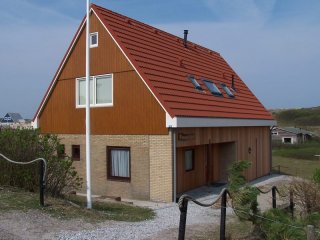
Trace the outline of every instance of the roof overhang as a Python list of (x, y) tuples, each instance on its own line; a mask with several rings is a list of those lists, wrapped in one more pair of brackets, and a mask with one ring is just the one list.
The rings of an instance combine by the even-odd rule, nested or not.
[(171, 118), (167, 113), (166, 116), (166, 127), (169, 128), (180, 128), (203, 127), (248, 127), (253, 126), (251, 127), (260, 126), (274, 126), (278, 124), (275, 120), (245, 119), (222, 118), (195, 117), (177, 117)]

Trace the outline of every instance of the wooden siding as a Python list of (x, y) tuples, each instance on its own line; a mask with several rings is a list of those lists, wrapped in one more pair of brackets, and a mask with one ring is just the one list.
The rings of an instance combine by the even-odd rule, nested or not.
[[(177, 151), (177, 191), (179, 193), (198, 187), (205, 184), (206, 176), (205, 172), (206, 170), (205, 166), (206, 164), (206, 158), (205, 146), (196, 146), (198, 147), (188, 148), (178, 148)], [(195, 157), (194, 162), (194, 169), (190, 171), (185, 171), (184, 158), (184, 152), (190, 149), (194, 149), (194, 153)]]
[[(165, 122), (165, 112), (158, 103), (107, 32), (94, 14), (91, 20), (91, 32), (99, 32), (99, 46), (95, 48), (91, 48), (91, 75), (97, 75), (113, 73), (114, 96), (113, 103), (113, 107), (91, 107), (91, 130), (92, 134), (168, 134)], [(46, 133), (81, 134), (85, 133), (85, 108), (76, 109), (75, 84), (76, 78), (85, 76), (85, 27), (80, 34), (80, 36), (66, 62), (61, 72), (57, 82), (47, 102), (39, 116), (39, 124), (42, 132)]]
[[(249, 181), (258, 177), (266, 175), (270, 172), (270, 132), (269, 127), (231, 127), (229, 128), (185, 128), (177, 130), (177, 189), (178, 193), (203, 185), (225, 180), (225, 172), (229, 164), (234, 160), (247, 160), (251, 162), (253, 166), (244, 173)], [(195, 157), (195, 162), (197, 170), (192, 173), (183, 171), (184, 167), (183, 150), (193, 148), (197, 149)], [(208, 169), (205, 167), (207, 162)]]

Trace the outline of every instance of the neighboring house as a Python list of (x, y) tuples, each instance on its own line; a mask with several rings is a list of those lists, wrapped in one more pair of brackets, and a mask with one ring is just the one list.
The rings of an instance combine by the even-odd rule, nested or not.
[(27, 128), (31, 127), (31, 123), (26, 121), (19, 113), (7, 113), (0, 121), (0, 126), (2, 127), (19, 128)]
[(294, 144), (303, 143), (309, 140), (311, 140), (314, 135), (315, 134), (311, 132), (300, 128), (290, 127), (274, 127), (272, 130), (272, 137), (273, 141), (281, 141), (282, 143), (289, 144)]
[[(252, 167), (245, 172), (248, 179), (252, 179), (269, 174), (271, 166), (271, 139), (270, 126), (277, 124), (269, 113), (219, 53), (200, 46), (187, 40), (170, 34), (127, 17), (95, 5), (91, 5), (90, 39), (91, 43), (91, 152), (92, 188), (93, 194), (159, 201), (174, 201), (176, 196), (188, 190), (216, 182), (226, 182), (228, 166), (234, 161), (247, 160), (252, 161)], [(64, 145), (65, 153), (74, 159), (74, 165), (85, 180), (85, 32), (86, 26), (84, 18), (72, 41), (35, 115), (34, 122), (35, 126), (40, 128), (42, 133), (55, 133), (61, 138)]]

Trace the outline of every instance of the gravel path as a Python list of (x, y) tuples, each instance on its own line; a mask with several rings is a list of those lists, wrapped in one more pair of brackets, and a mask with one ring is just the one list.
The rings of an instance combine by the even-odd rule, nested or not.
[[(156, 236), (161, 232), (170, 229), (175, 229), (176, 233), (175, 237), (172, 236), (174, 240), (178, 235), (178, 230), (180, 213), (177, 204), (171, 204), (168, 206), (156, 209), (156, 219), (137, 223), (129, 223), (125, 222), (121, 223), (115, 223), (110, 226), (106, 226), (98, 229), (78, 232), (63, 232), (56, 236), (61, 240), (68, 239), (84, 239), (121, 239), (125, 240), (134, 239), (151, 239)], [(187, 225), (206, 224), (210, 223), (213, 225), (219, 222), (220, 218), (220, 209), (208, 208), (202, 208), (190, 202), (188, 208)], [(231, 210), (228, 208), (228, 214), (232, 214)]]
[[(6, 213), (0, 215), (0, 239), (12, 239), (16, 240), (27, 239), (57, 239), (61, 240), (108, 239), (151, 239), (155, 240), (162, 239), (177, 239), (180, 213), (177, 204), (173, 203), (167, 204), (163, 204), (147, 202), (137, 202), (137, 205), (147, 206), (153, 208), (156, 213), (156, 217), (152, 220), (135, 223), (108, 221), (100, 223), (88, 223), (82, 220), (60, 220), (49, 216), (38, 211), (30, 211), (26, 213), (15, 211)], [(193, 203), (189, 203), (188, 207), (187, 224), (187, 229), (203, 229), (204, 226), (211, 230), (215, 227), (219, 227), (220, 215), (220, 210), (218, 205), (216, 209), (212, 207), (206, 208), (197, 206)], [(254, 182), (255, 186), (270, 186), (288, 180), (287, 176), (270, 176)], [(259, 197), (259, 204), (262, 209), (270, 208), (271, 204), (271, 196), (266, 195)], [(208, 191), (210, 197), (203, 197), (199, 199), (202, 202), (213, 202), (220, 190), (213, 192)], [(227, 215), (233, 215), (232, 209), (228, 208)]]

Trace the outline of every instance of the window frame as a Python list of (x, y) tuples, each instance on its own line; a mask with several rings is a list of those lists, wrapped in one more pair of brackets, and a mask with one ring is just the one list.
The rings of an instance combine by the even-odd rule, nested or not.
[[(110, 74), (106, 74), (93, 76), (90, 76), (90, 82), (92, 78), (93, 84), (93, 91), (92, 89), (93, 97), (93, 103), (90, 103), (90, 107), (111, 107), (113, 106), (114, 96), (114, 92), (113, 75), (111, 72)], [(102, 78), (104, 77), (110, 77), (111, 81), (111, 103), (97, 103), (97, 92), (96, 83), (97, 79)], [(86, 106), (86, 104), (82, 105), (78, 104), (80, 103), (79, 98), (79, 90), (80, 92), (79, 83), (81, 81), (86, 80), (86, 77), (79, 77), (81, 78), (76, 78), (76, 97), (75, 102), (76, 100), (76, 108), (85, 108)]]
[[(98, 47), (99, 39), (98, 41), (99, 37), (98, 32), (94, 32), (90, 33), (90, 38), (89, 36), (90, 42), (90, 48), (93, 48)], [(96, 44), (92, 44), (92, 36), (96, 36), (97, 40), (97, 43)]]
[[(80, 161), (81, 157), (81, 149), (80, 145), (76, 145), (74, 143), (71, 147), (71, 157), (72, 161)], [(79, 148), (79, 157), (75, 157), (74, 154), (74, 150), (75, 148)]]
[[(107, 161), (107, 179), (109, 180), (125, 182), (131, 182), (131, 149), (130, 147), (116, 146), (108, 146), (106, 147)], [(128, 150), (129, 152), (129, 177), (112, 176), (112, 167), (111, 154), (112, 150)]]
[(221, 86), (227, 95), (231, 98), (235, 98), (235, 96), (230, 89), (225, 83), (220, 83)]
[[(211, 94), (218, 97), (223, 97), (223, 95), (219, 88), (218, 87), (212, 80), (204, 79), (202, 80), (205, 85)], [(208, 84), (212, 84), (212, 86), (215, 91), (211, 91), (211, 90)]]
[(195, 89), (199, 91), (203, 91), (203, 89), (199, 83), (193, 75), (189, 75), (188, 78), (188, 79), (193, 85)]
[[(189, 149), (185, 149), (184, 152), (183, 159), (184, 167), (184, 171), (186, 172), (190, 172), (195, 170), (195, 149), (193, 148), (187, 148)], [(190, 169), (186, 169), (186, 160), (185, 155), (187, 151), (192, 151), (192, 168)]]

